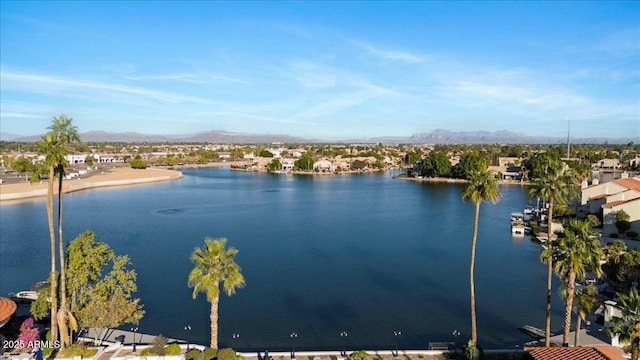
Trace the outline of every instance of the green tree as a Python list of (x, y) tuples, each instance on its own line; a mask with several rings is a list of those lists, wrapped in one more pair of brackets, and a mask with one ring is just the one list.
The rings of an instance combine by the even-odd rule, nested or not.
[(474, 172), (487, 168), (487, 163), (486, 159), (482, 156), (476, 153), (465, 153), (461, 158), (459, 163), (452, 167), (452, 173), (453, 177), (458, 178), (465, 179), (469, 180)]
[(56, 169), (55, 173), (58, 178), (58, 207), (57, 211), (58, 239), (58, 244), (60, 260), (60, 299), (61, 303), (57, 316), (59, 317), (58, 323), (62, 348), (70, 344), (71, 340), (67, 326), (67, 322), (69, 318), (69, 312), (66, 300), (65, 248), (63, 239), (62, 216), (63, 194), (63, 187), (62, 187), (65, 169), (69, 164), (64, 156), (69, 153), (68, 145), (74, 143), (79, 144), (81, 143), (77, 127), (73, 125), (73, 120), (63, 115), (54, 117), (51, 124), (48, 128), (53, 135), (57, 138), (61, 146), (62, 156), (56, 164)]
[(85, 158), (85, 164), (89, 166), (95, 165), (96, 161), (95, 157), (91, 155), (87, 155)]
[(314, 161), (312, 157), (305, 155), (300, 158), (294, 162), (294, 169), (299, 170), (312, 170), (313, 168)]
[[(54, 183), (57, 164), (64, 161), (64, 145), (56, 135), (50, 132), (43, 136), (41, 140), (37, 143), (37, 149), (38, 153), (45, 156), (44, 162), (48, 169), (48, 176), (46, 205), (51, 251), (50, 292), (51, 306), (51, 323), (50, 327), (51, 335), (51, 341), (58, 341), (58, 305), (57, 300), (58, 284), (58, 279), (56, 261), (56, 242), (54, 216)], [(32, 177), (32, 182), (39, 181), (39, 176)]]
[(95, 232), (89, 231), (85, 231), (67, 245), (67, 261), (68, 293), (69, 301), (71, 305), (70, 309), (73, 314), (78, 307), (84, 305), (79, 302), (80, 299), (84, 300), (88, 299), (86, 293), (91, 287), (95, 283), (101, 278), (103, 270), (109, 263), (115, 259), (115, 254), (106, 243), (95, 241)]
[(207, 299), (211, 304), (210, 320), (211, 320), (210, 348), (218, 348), (217, 338), (218, 336), (218, 312), (220, 289), (220, 283), (228, 296), (233, 295), (237, 288), (241, 288), (245, 286), (245, 280), (241, 272), (241, 268), (235, 261), (235, 257), (239, 251), (232, 247), (225, 249), (227, 239), (223, 238), (217, 239), (206, 238), (204, 247), (195, 249), (191, 256), (191, 260), (196, 264), (190, 273), (188, 279), (188, 286), (193, 288), (193, 298), (195, 299), (200, 291), (205, 293)]
[(554, 163), (559, 162), (559, 158), (556, 158), (552, 155), (546, 152), (536, 152), (523, 160), (522, 164), (525, 170), (528, 179), (533, 180), (546, 176), (549, 163)]
[(630, 217), (624, 210), (621, 210), (616, 212), (615, 217), (615, 225), (617, 229), (619, 234), (624, 234), (631, 228)]
[(99, 280), (82, 292), (82, 298), (78, 298), (77, 317), (79, 325), (83, 327), (91, 327), (101, 329), (118, 327), (127, 323), (131, 324), (138, 323), (145, 313), (139, 298), (133, 298), (137, 288), (136, 281), (137, 275), (135, 270), (126, 268), (131, 264), (127, 255), (113, 257), (110, 262), (111, 270)]
[(588, 268), (592, 269), (599, 277), (602, 273), (600, 262), (604, 255), (595, 232), (591, 230), (588, 222), (574, 219), (569, 222), (563, 236), (559, 238), (556, 245), (548, 248), (542, 252), (541, 258), (544, 263), (551, 258), (555, 258), (555, 263), (554, 267), (557, 274), (563, 281), (567, 291), (565, 306), (565, 315), (563, 341), (563, 346), (568, 346), (571, 327), (571, 318), (575, 294), (575, 287), (576, 281), (583, 281), (586, 277)]
[(477, 344), (477, 329), (475, 299), (475, 283), (474, 278), (475, 252), (477, 239), (480, 204), (484, 201), (490, 201), (494, 203), (498, 201), (500, 193), (496, 178), (485, 168), (481, 169), (476, 169), (470, 172), (469, 177), (470, 182), (467, 188), (463, 191), (462, 196), (463, 200), (469, 198), (474, 202), (475, 208), (472, 242), (471, 245), (470, 270), (470, 291), (471, 313), (471, 342), (475, 347)]
[(595, 305), (599, 303), (598, 290), (593, 284), (589, 284), (589, 285), (576, 289), (573, 310), (577, 314), (575, 335), (574, 342), (574, 346), (580, 346), (579, 338), (582, 320), (586, 322), (588, 317), (595, 309)]
[(267, 150), (262, 150), (259, 152), (259, 156), (262, 157), (273, 157), (274, 155), (270, 152)]
[(640, 296), (637, 288), (632, 288), (628, 295), (618, 293), (619, 301), (618, 305), (621, 307), (622, 317), (614, 317), (611, 322), (611, 327), (607, 330), (612, 334), (619, 335), (620, 342), (630, 344), (631, 348), (631, 360), (638, 360), (640, 355)]
[(129, 163), (132, 169), (146, 169), (148, 165), (147, 161), (142, 159), (140, 155), (136, 155), (133, 159), (129, 159)]
[[(35, 170), (35, 166), (30, 159), (29, 159), (25, 157), (21, 156), (17, 158), (11, 163), (11, 168), (15, 171), (22, 175), (29, 172), (34, 172)], [(24, 177), (27, 179), (28, 181), (28, 177)]]
[(268, 172), (273, 172), (281, 169), (282, 167), (282, 165), (279, 159), (274, 159), (269, 163), (267, 164), (267, 168)]
[(569, 196), (572, 192), (572, 185), (570, 175), (564, 169), (563, 164), (559, 161), (553, 161), (549, 158), (546, 158), (548, 162), (546, 163), (543, 174), (533, 181), (529, 191), (529, 197), (542, 199), (548, 201), (548, 227), (547, 231), (549, 240), (548, 242), (549, 256), (546, 261), (547, 265), (547, 280), (545, 338), (545, 346), (550, 346), (551, 318), (551, 299), (552, 285), (553, 263), (552, 255), (553, 241), (552, 243), (553, 232), (552, 228), (554, 203), (565, 204)]
[(423, 161), (421, 171), (422, 176), (437, 177), (448, 177), (450, 174), (452, 169), (451, 164), (446, 153), (440, 152), (435, 151), (430, 153)]

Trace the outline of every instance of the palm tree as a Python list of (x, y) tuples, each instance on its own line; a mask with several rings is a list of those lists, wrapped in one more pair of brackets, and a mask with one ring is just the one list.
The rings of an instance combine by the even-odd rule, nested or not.
[(563, 346), (568, 346), (571, 327), (571, 318), (575, 293), (575, 285), (576, 281), (585, 280), (589, 268), (595, 272), (598, 277), (603, 273), (599, 261), (603, 258), (604, 254), (595, 233), (590, 228), (588, 222), (574, 219), (570, 221), (564, 232), (564, 236), (558, 239), (556, 246), (552, 248), (550, 247), (542, 252), (541, 257), (544, 263), (551, 257), (555, 258), (555, 263), (554, 267), (557, 274), (564, 282), (567, 292), (565, 307), (565, 316), (563, 340)]
[(622, 317), (615, 317), (612, 319), (610, 328), (608, 329), (610, 333), (619, 335), (619, 340), (623, 343), (629, 343), (631, 346), (631, 360), (639, 360), (640, 352), (640, 296), (637, 288), (632, 288), (628, 295), (618, 293), (619, 301), (619, 305), (622, 313)]
[(64, 157), (68, 152), (67, 144), (74, 143), (80, 143), (80, 138), (78, 132), (78, 128), (72, 124), (73, 119), (62, 115), (57, 117), (54, 117), (51, 124), (48, 128), (51, 134), (56, 137), (62, 149), (62, 157), (60, 157), (55, 165), (55, 174), (58, 179), (58, 207), (57, 211), (58, 235), (59, 254), (61, 267), (60, 276), (60, 300), (61, 298), (60, 310), (57, 315), (59, 317), (58, 324), (60, 326), (61, 344), (62, 348), (71, 343), (67, 326), (67, 321), (71, 320), (74, 324), (76, 319), (71, 319), (67, 304), (65, 267), (66, 267), (63, 235), (62, 218), (63, 180), (65, 172), (65, 168), (69, 165), (67, 160)]
[[(37, 145), (38, 153), (45, 156), (44, 162), (48, 169), (48, 181), (46, 205), (51, 246), (50, 299), (51, 297), (51, 340), (56, 342), (58, 338), (57, 299), (57, 294), (56, 253), (55, 255), (56, 245), (54, 215), (54, 192), (55, 170), (58, 163), (64, 159), (64, 154), (63, 147), (59, 140), (53, 133), (50, 132), (43, 136), (41, 140)], [(39, 171), (36, 176), (32, 177), (32, 181), (39, 181), (41, 177)]]
[(579, 346), (579, 337), (582, 321), (587, 321), (587, 318), (594, 310), (595, 305), (599, 303), (598, 290), (592, 283), (588, 285), (575, 290), (575, 300), (573, 308), (577, 315), (575, 336), (574, 341), (574, 346)]
[(477, 344), (477, 328), (476, 317), (475, 294), (474, 269), (475, 263), (475, 251), (477, 239), (478, 225), (480, 206), (481, 202), (488, 200), (497, 203), (500, 193), (497, 181), (493, 174), (489, 172), (484, 163), (480, 168), (472, 170), (469, 177), (469, 184), (462, 194), (463, 199), (471, 198), (475, 205), (475, 210), (473, 232), (471, 248), (470, 265), (470, 292), (471, 314), (471, 341), (475, 347)]
[(217, 350), (218, 318), (218, 310), (220, 290), (220, 282), (227, 296), (233, 295), (237, 288), (241, 288), (245, 286), (245, 281), (240, 268), (234, 260), (238, 251), (232, 247), (225, 249), (227, 238), (222, 238), (216, 239), (206, 238), (204, 247), (195, 249), (191, 256), (191, 258), (195, 265), (188, 277), (188, 286), (194, 288), (192, 297), (195, 299), (200, 291), (205, 293), (207, 299), (211, 304), (211, 309), (210, 318), (211, 322), (210, 347)]
[(561, 204), (565, 203), (567, 198), (572, 191), (571, 183), (568, 172), (564, 171), (564, 164), (558, 160), (553, 160), (548, 158), (544, 169), (543, 176), (535, 179), (529, 191), (529, 197), (542, 199), (548, 201), (548, 242), (549, 256), (546, 261), (548, 266), (547, 271), (546, 311), (545, 336), (545, 346), (550, 346), (551, 322), (551, 302), (552, 280), (553, 268), (552, 247), (553, 228), (552, 230), (553, 216), (553, 209), (555, 203)]

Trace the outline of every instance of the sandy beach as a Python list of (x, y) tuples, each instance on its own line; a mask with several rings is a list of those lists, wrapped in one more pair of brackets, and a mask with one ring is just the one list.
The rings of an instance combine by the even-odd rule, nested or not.
[[(123, 186), (148, 183), (178, 179), (183, 176), (180, 171), (154, 168), (140, 169), (135, 169), (123, 167), (99, 171), (86, 177), (68, 180), (63, 180), (63, 193), (99, 188), (118, 186)], [(47, 192), (47, 181), (36, 184), (31, 184), (27, 182), (0, 185), (0, 202), (5, 201), (20, 200), (32, 198), (45, 197)], [(55, 185), (55, 192), (57, 195), (57, 182)]]

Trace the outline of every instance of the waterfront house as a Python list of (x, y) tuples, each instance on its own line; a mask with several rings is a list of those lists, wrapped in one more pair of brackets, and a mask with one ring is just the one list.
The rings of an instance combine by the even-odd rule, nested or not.
[(629, 178), (623, 178), (601, 183), (600, 184), (596, 179), (590, 187), (583, 181), (581, 192), (581, 210), (586, 213), (597, 214), (601, 216), (603, 220), (603, 235), (609, 235), (617, 232), (615, 225), (615, 216), (618, 211), (624, 210), (630, 216), (631, 230), (640, 233), (640, 176)]
[(621, 169), (621, 165), (619, 160), (617, 159), (602, 159), (597, 162), (591, 165), (592, 169), (597, 170), (617, 170)]
[(498, 166), (505, 168), (516, 166), (520, 165), (522, 161), (522, 158), (518, 157), (499, 157), (498, 160)]
[(314, 170), (321, 171), (331, 171), (332, 169), (332, 162), (325, 158), (324, 158), (314, 162), (313, 166)]
[(281, 166), (283, 171), (289, 171), (293, 170), (294, 166), (294, 160), (292, 159), (283, 159), (285, 158), (281, 159)]

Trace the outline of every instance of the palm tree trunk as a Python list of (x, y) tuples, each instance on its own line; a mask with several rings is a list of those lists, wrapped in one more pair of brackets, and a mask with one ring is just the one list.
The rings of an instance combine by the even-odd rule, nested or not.
[(477, 234), (479, 217), (480, 205), (479, 201), (475, 203), (475, 209), (474, 222), (472, 242), (471, 248), (470, 265), (470, 296), (471, 318), (471, 341), (475, 347), (477, 344), (477, 328), (476, 315), (475, 292), (474, 272), (475, 258), (475, 253), (477, 238)]
[(631, 357), (632, 360), (639, 360), (640, 358), (640, 341), (637, 337), (635, 340), (632, 340)]
[(576, 330), (574, 338), (574, 347), (578, 347), (579, 345), (579, 337), (580, 333), (581, 325), (582, 318), (581, 318), (580, 314), (578, 314), (576, 322)]
[(564, 325), (563, 342), (563, 346), (568, 347), (569, 343), (571, 323), (572, 310), (574, 297), (575, 293), (575, 278), (576, 276), (571, 264), (568, 271), (567, 284), (567, 295), (565, 307), (565, 318)]
[(211, 343), (210, 347), (213, 349), (217, 349), (218, 347), (217, 339), (218, 335), (218, 314), (219, 296), (216, 296), (211, 302), (211, 312), (210, 317), (211, 325), (211, 337), (210, 341)]
[[(550, 347), (551, 323), (551, 299), (552, 285), (553, 263), (553, 256), (549, 255), (547, 262), (547, 281), (546, 304), (546, 311), (545, 334), (545, 346)], [(553, 208), (554, 200), (551, 196), (549, 200), (548, 225), (548, 239), (547, 243), (549, 250), (550, 255), (553, 245), (552, 237), (553, 239), (552, 222)]]
[(61, 347), (63, 348), (67, 345), (69, 345), (69, 340), (68, 328), (66, 323), (67, 319), (66, 283), (65, 266), (66, 268), (64, 243), (63, 238), (62, 213), (62, 207), (63, 195), (62, 197), (63, 172), (59, 171), (58, 192), (58, 239), (60, 263), (60, 297), (61, 301), (60, 312), (60, 321), (59, 328), (60, 326)]
[(49, 173), (49, 177), (47, 193), (47, 200), (46, 204), (49, 227), (49, 231), (51, 246), (51, 263), (50, 286), (51, 326), (50, 325), (51, 337), (51, 341), (56, 342), (58, 338), (57, 309), (57, 279), (56, 272), (55, 235), (54, 212), (54, 167), (50, 165)]

